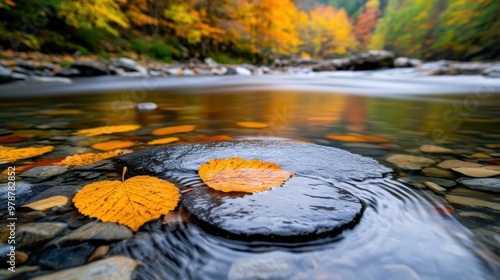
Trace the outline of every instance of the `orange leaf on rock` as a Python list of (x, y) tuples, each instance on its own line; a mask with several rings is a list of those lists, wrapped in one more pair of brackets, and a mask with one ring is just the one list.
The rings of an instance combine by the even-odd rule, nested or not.
[(153, 140), (147, 143), (149, 145), (157, 145), (166, 144), (178, 141), (181, 140), (177, 137), (169, 137), (167, 138), (163, 138), (155, 140)]
[(183, 125), (179, 126), (175, 126), (160, 128), (156, 129), (151, 133), (154, 135), (164, 135), (180, 133), (184, 133), (193, 131), (196, 127), (195, 125)]
[(235, 157), (224, 159), (213, 159), (200, 166), (199, 175), (208, 186), (216, 190), (227, 192), (243, 192), (250, 193), (264, 191), (280, 186), (291, 177), (293, 173), (281, 169), (279, 165), (269, 162), (263, 162), (259, 159), (249, 160)]
[(248, 128), (266, 128), (270, 125), (264, 123), (256, 122), (237, 122), (236, 124), (241, 127)]
[(97, 218), (105, 222), (109, 221), (118, 223), (130, 227), (133, 231), (137, 231), (143, 224), (151, 220), (158, 218), (163, 214), (167, 214), (171, 210), (175, 209), (179, 199), (179, 195), (178, 188), (171, 183), (151, 176), (137, 176), (124, 181), (102, 181), (89, 184), (77, 193), (73, 199), (74, 204), (82, 214)]
[(88, 136), (96, 136), (106, 134), (118, 133), (123, 132), (127, 132), (136, 130), (140, 128), (140, 125), (118, 125), (114, 126), (106, 126), (88, 129), (86, 129), (80, 130), (75, 133), (75, 135)]
[(53, 150), (53, 146), (43, 146), (45, 147), (33, 148), (35, 147), (25, 148), (18, 148), (10, 149), (9, 147), (1, 148), (0, 149), (0, 164), (5, 163), (17, 161), (17, 160), (29, 158), (41, 155), (52, 151)]
[(372, 135), (343, 135), (329, 134), (325, 136), (327, 137), (326, 138), (333, 140), (345, 142), (354, 142), (375, 143), (385, 143), (390, 142), (390, 139), (386, 137), (382, 136)]
[(94, 149), (106, 151), (117, 149), (127, 148), (135, 145), (135, 142), (129, 141), (125, 141), (113, 140), (115, 141), (110, 141), (93, 144), (91, 147)]
[(81, 166), (90, 164), (106, 159), (118, 156), (132, 151), (128, 150), (122, 150), (118, 149), (103, 153), (88, 153), (76, 154), (72, 156), (68, 156), (63, 160), (57, 163), (53, 165), (74, 166)]

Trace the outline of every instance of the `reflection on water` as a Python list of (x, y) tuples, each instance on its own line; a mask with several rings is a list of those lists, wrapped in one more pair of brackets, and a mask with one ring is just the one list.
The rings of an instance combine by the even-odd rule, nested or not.
[[(74, 95), (70, 98), (58, 97), (2, 100), (0, 116), (0, 134), (26, 136), (28, 140), (3, 145), (22, 147), (38, 145), (54, 145), (55, 151), (39, 158), (48, 158), (92, 150), (90, 144), (114, 139), (135, 141), (134, 150), (150, 148), (146, 143), (159, 137), (150, 134), (154, 128), (194, 123), (196, 131), (177, 135), (181, 141), (188, 142), (201, 136), (226, 135), (234, 139), (246, 137), (274, 137), (291, 139), (340, 148), (375, 158), (385, 164), (387, 155), (394, 153), (422, 155), (417, 149), (424, 143), (442, 145), (454, 150), (452, 154), (426, 156), (440, 161), (453, 158), (478, 162), (489, 165), (499, 165), (500, 148), (486, 148), (485, 144), (500, 144), (500, 96), (493, 95), (472, 100), (466, 96), (433, 97), (402, 100), (351, 95), (299, 92), (268, 91), (200, 94), (187, 91), (121, 92), (110, 94)], [(428, 190), (415, 189), (415, 184), (402, 180), (423, 175), (420, 171), (401, 171), (395, 173), (394, 177), (360, 182), (330, 182), (339, 187), (345, 188), (363, 200), (367, 208), (359, 225), (334, 239), (300, 244), (258, 243), (235, 241), (209, 234), (188, 221), (182, 221), (182, 215), (177, 216), (178, 221), (162, 225), (161, 221), (152, 222), (143, 227), (132, 239), (111, 245), (110, 254), (126, 254), (146, 264), (138, 269), (136, 277), (146, 279), (160, 279), (166, 277), (199, 279), (214, 278), (251, 279), (260, 277), (276, 279), (380, 279), (389, 277), (395, 279), (494, 279), (498, 271), (498, 244), (500, 229), (494, 222), (500, 220), (499, 210), (455, 203), (455, 214), (441, 213), (434, 207), (447, 203), (443, 195), (437, 195)], [(143, 128), (134, 132), (92, 137), (73, 136), (78, 129), (121, 124), (139, 124)], [(364, 135), (387, 137), (389, 141), (361, 142), (337, 141), (326, 138), (330, 135)], [(251, 121), (268, 124), (266, 129), (239, 128), (238, 121)], [(159, 108), (149, 111), (138, 111), (135, 106), (141, 102), (154, 102)], [(498, 194), (483, 191), (483, 196), (498, 206)], [(484, 153), (487, 157), (473, 157), (477, 153)]]

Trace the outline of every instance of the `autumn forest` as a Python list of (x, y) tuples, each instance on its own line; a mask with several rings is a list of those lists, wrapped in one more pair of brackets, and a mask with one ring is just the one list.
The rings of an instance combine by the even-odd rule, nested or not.
[(384, 49), (394, 51), (397, 55), (427, 59), (486, 60), (500, 59), (500, 19), (500, 1), (491, 0), (278, 0), (73, 0), (0, 0), (0, 44), (3, 49), (39, 51), (43, 53), (71, 53), (96, 54), (106, 57), (113, 53), (122, 55), (131, 52), (162, 61), (180, 60), (195, 57), (212, 57), (221, 62), (250, 61), (265, 61), (276, 57), (291, 56), (316, 59), (342, 57), (361, 51), (373, 49)]

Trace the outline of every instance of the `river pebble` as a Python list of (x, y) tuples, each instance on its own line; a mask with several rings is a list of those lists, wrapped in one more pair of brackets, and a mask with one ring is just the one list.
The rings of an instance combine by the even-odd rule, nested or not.
[(419, 170), (432, 164), (435, 163), (435, 160), (428, 158), (410, 155), (404, 154), (395, 154), (388, 157), (387, 160), (388, 161), (396, 166), (401, 169), (412, 170)]
[(107, 241), (109, 242), (122, 240), (131, 238), (133, 234), (131, 230), (125, 226), (114, 223), (108, 222), (103, 222), (95, 221), (82, 226), (68, 234), (54, 241), (55, 244), (62, 245), (69, 243), (73, 243), (89, 241), (101, 241), (99, 242)]
[(32, 247), (33, 246), (47, 242), (53, 239), (57, 236), (65, 231), (67, 227), (66, 223), (50, 222), (42, 222), (40, 223), (30, 223), (23, 226), (18, 229), (16, 237), (20, 248)]
[(488, 201), (475, 198), (462, 196), (452, 195), (447, 195), (446, 194), (445, 199), (451, 203), (457, 204), (474, 207), (484, 207), (492, 209), (498, 211), (500, 211), (500, 204), (498, 203)]
[(500, 171), (483, 168), (471, 168), (463, 167), (461, 168), (452, 168), (453, 171), (457, 172), (470, 177), (480, 178), (497, 176), (500, 175)]
[(101, 245), (94, 250), (87, 260), (87, 263), (102, 259), (105, 255), (106, 256), (109, 251), (109, 246), (107, 245)]
[(427, 181), (427, 182), (424, 183), (429, 189), (436, 193), (440, 194), (444, 194), (446, 193), (446, 189), (442, 187), (435, 183)]
[[(87, 243), (84, 243), (73, 246), (65, 247), (56, 247), (49, 250), (43, 251), (40, 255), (39, 265), (43, 268), (49, 269), (60, 270), (85, 264), (87, 259), (90, 255), (95, 249), (95, 247)], [(77, 279), (82, 279), (81, 277), (77, 277)]]
[(132, 279), (132, 273), (136, 267), (140, 264), (140, 262), (123, 256), (116, 256), (97, 261), (84, 266), (69, 269), (33, 278), (33, 280), (49, 280), (72, 279)]
[(470, 162), (453, 159), (449, 159), (451, 160), (446, 160), (438, 164), (437, 167), (444, 169), (460, 168), (465, 167), (470, 167), (474, 168), (483, 166), (482, 165), (477, 163)]
[(36, 167), (25, 172), (20, 174), (21, 177), (26, 177), (39, 179), (39, 181), (45, 180), (52, 177), (66, 173), (69, 170), (65, 167), (61, 166), (39, 166), (41, 167)]
[(468, 188), (477, 190), (493, 192), (500, 193), (500, 179), (496, 178), (483, 178), (481, 179), (476, 179), (462, 180), (461, 183), (465, 185)]
[(454, 178), (454, 174), (452, 172), (438, 168), (434, 167), (427, 167), (422, 170), (422, 173), (427, 176), (432, 177), (442, 178), (447, 179), (452, 179)]
[(419, 147), (420, 152), (429, 153), (448, 154), (454, 153), (453, 152), (453, 150), (446, 148), (434, 145), (429, 145), (423, 145)]

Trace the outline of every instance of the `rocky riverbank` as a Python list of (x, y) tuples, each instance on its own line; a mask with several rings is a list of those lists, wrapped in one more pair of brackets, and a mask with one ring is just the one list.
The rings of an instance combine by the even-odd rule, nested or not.
[(496, 78), (500, 77), (500, 63), (490, 62), (465, 62), (449, 61), (425, 62), (416, 58), (396, 57), (393, 52), (381, 50), (359, 53), (346, 58), (332, 59), (320, 61), (300, 58), (284, 59), (276, 59), (268, 65), (235, 64), (219, 64), (211, 58), (207, 58), (201, 61), (195, 59), (185, 62), (165, 63), (137, 57), (134, 53), (129, 55), (133, 58), (118, 57), (105, 60), (95, 55), (83, 56), (78, 54), (70, 55), (52, 55), (33, 52), (29, 53), (15, 53), (7, 51), (0, 53), (0, 83), (20, 81), (51, 82), (61, 82), (70, 83), (72, 78), (104, 76), (149, 77), (188, 76), (237, 75), (249, 76), (254, 75), (296, 74), (329, 71), (355, 71), (397, 68), (403, 72), (412, 69), (411, 73), (420, 76), (447, 75), (483, 75)]

